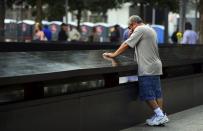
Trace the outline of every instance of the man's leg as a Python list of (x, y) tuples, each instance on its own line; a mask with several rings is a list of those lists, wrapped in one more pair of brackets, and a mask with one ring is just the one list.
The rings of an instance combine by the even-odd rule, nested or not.
[(157, 116), (164, 116), (164, 114), (162, 110), (159, 106), (156, 100), (151, 100), (147, 101), (147, 103), (151, 108)]
[(159, 107), (163, 110), (163, 99), (161, 98), (157, 99), (156, 100), (156, 101)]
[(146, 102), (152, 110), (154, 110), (158, 108), (159, 108), (159, 106), (156, 100), (148, 100), (150, 101), (146, 101)]
[[(152, 118), (146, 120), (146, 123), (151, 126), (153, 126), (163, 124), (168, 122), (169, 120), (167, 116), (165, 115), (164, 114), (161, 108), (159, 107), (157, 100), (149, 100), (147, 101), (146, 101), (149, 106), (150, 106), (153, 111), (154, 111), (155, 115), (151, 117)], [(160, 103), (161, 104), (162, 104), (162, 100), (160, 99), (158, 100)]]
[(145, 100), (149, 107), (153, 110), (155, 114), (149, 119), (146, 120), (146, 122), (147, 124), (152, 126), (157, 125), (163, 124), (169, 121), (166, 115), (165, 116), (162, 110), (163, 102), (161, 95), (162, 96), (160, 84), (160, 80), (159, 77), (155, 76), (146, 76), (144, 77), (139, 77), (139, 85), (140, 93), (139, 91), (142, 100)]

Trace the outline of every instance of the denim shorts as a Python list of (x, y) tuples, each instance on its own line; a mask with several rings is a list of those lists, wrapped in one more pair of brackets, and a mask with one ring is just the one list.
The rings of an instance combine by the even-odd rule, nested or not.
[(162, 93), (161, 89), (160, 76), (140, 76), (138, 77), (139, 89), (139, 96), (142, 101), (151, 100), (155, 100), (161, 98), (162, 98)]

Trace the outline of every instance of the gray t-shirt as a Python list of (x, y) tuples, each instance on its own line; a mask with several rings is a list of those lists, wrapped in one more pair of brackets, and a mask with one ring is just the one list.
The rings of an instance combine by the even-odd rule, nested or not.
[(156, 32), (150, 27), (147, 25), (141, 25), (136, 28), (132, 34), (124, 43), (128, 44), (131, 48), (135, 48), (135, 54), (136, 60), (138, 64), (138, 74), (139, 76), (156, 75), (161, 75), (162, 73), (162, 63), (160, 59), (158, 51), (157, 38)]

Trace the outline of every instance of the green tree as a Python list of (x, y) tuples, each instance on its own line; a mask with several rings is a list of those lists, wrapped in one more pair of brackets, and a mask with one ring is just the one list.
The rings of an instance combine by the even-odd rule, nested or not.
[(32, 6), (33, 8), (36, 7), (36, 10), (34, 11), (35, 17), (36, 15), (35, 21), (39, 23), (41, 23), (41, 22), (44, 17), (43, 18), (44, 14), (42, 8), (43, 5), (47, 3), (46, 2), (45, 0), (25, 0), (25, 1), (27, 4)]
[(36, 0), (36, 5), (37, 13), (36, 22), (37, 22), (41, 23), (42, 19), (42, 12), (43, 14), (42, 9), (42, 0)]
[(88, 7), (89, 5), (89, 9), (91, 12), (101, 14), (102, 12), (103, 21), (106, 21), (106, 14), (108, 10), (108, 9), (119, 8), (120, 8), (123, 3), (129, 1), (127, 0), (94, 0), (90, 2), (89, 1)]
[(63, 16), (66, 14), (65, 7), (65, 0), (53, 1), (47, 0), (48, 7), (46, 11), (45, 10), (45, 15), (48, 20), (52, 21), (57, 20), (57, 21), (61, 21), (63, 20)]
[(78, 30), (80, 30), (80, 25), (82, 13), (83, 10), (88, 9), (88, 2), (85, 1), (87, 0), (69, 0), (69, 3), (70, 11), (77, 11), (77, 21), (78, 19), (77, 26)]
[(134, 3), (135, 4), (140, 3), (141, 7), (141, 14), (140, 14), (142, 18), (144, 15), (144, 11), (143, 13), (144, 8), (145, 4), (146, 6), (147, 4), (156, 9), (156, 8), (163, 9), (167, 8), (169, 10), (175, 12), (178, 10), (178, 4), (179, 0), (131, 0), (133, 4)]
[[(58, 21), (62, 21), (62, 19), (65, 14), (65, 0), (54, 1), (52, 0), (26, 0), (26, 2), (34, 8), (35, 7), (36, 7), (33, 13), (36, 17), (36, 19), (35, 20), (40, 23), (43, 20), (41, 19), (45, 19), (45, 18), (51, 21), (58, 20)], [(47, 8), (43, 10), (42, 11), (42, 7), (45, 5), (47, 5)]]
[(119, 8), (121, 4), (121, 3), (129, 1), (130, 0), (69, 0), (69, 4), (71, 12), (72, 11), (77, 11), (78, 29), (80, 24), (81, 19), (81, 15), (83, 10), (89, 10), (95, 13), (102, 13), (104, 17), (108, 9), (117, 8)]
[(178, 4), (179, 0), (172, 0), (174, 1), (168, 0), (133, 0), (131, 1), (135, 4), (140, 3), (141, 7), (141, 9), (140, 16), (143, 18), (145, 18), (145, 15), (143, 11), (144, 11), (144, 6), (147, 5), (151, 6), (151, 7), (156, 9), (160, 9), (164, 11), (164, 17), (165, 15), (164, 21), (165, 31), (164, 35), (165, 33), (164, 37), (165, 35), (164, 39), (165, 37), (165, 43), (168, 43), (168, 16), (167, 18), (169, 11), (174, 11), (174, 12), (178, 10)]
[(174, 1), (168, 0), (131, 0), (132, 2), (137, 3), (148, 4), (153, 7), (162, 8), (168, 8), (172, 11), (177, 11), (178, 7), (178, 4), (179, 0), (172, 0)]

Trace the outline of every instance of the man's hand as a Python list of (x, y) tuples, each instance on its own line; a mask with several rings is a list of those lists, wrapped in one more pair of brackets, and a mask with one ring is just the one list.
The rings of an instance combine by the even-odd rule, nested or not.
[(129, 48), (128, 44), (125, 43), (121, 44), (121, 45), (116, 51), (112, 53), (107, 53), (109, 52), (104, 53), (103, 56), (107, 56), (108, 57), (113, 58), (119, 55), (125, 51), (125, 50)]
[(114, 67), (119, 65), (118, 64), (113, 58), (105, 56), (104, 54), (103, 57), (104, 59), (112, 62), (112, 66)]
[(103, 53), (103, 56), (110, 57), (110, 58), (114, 58), (115, 57), (114, 53), (109, 53), (105, 52), (107, 53)]

